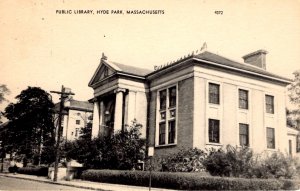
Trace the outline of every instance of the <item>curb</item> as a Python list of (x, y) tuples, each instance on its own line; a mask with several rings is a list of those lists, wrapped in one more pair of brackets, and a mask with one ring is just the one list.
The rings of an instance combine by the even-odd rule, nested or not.
[(46, 183), (59, 185), (73, 187), (87, 189), (93, 190), (106, 191), (110, 191), (108, 190), (100, 189), (92, 187), (87, 186), (83, 186), (70, 184), (59, 182), (55, 182), (48, 180), (40, 180), (34, 179), (23, 177), (14, 176), (2, 174), (0, 174), (0, 176), (2, 176), (10, 178), (16, 178), (26, 180), (40, 182)]

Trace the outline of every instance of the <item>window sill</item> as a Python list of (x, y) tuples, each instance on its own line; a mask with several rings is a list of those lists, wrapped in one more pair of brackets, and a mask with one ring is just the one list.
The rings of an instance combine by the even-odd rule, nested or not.
[(221, 107), (220, 104), (209, 103), (209, 107), (216, 108), (220, 108)]
[(248, 113), (249, 111), (249, 109), (238, 108), (239, 111), (241, 112)]
[(237, 145), (239, 146), (234, 147), (239, 149), (244, 148), (254, 149), (250, 146), (243, 146)]
[(274, 118), (275, 114), (273, 113), (266, 113), (267, 118), (268, 117), (270, 117)]
[(278, 150), (275, 148), (268, 148), (265, 150), (270, 151), (276, 152)]
[(178, 145), (176, 144), (178, 143), (173, 143), (171, 144), (157, 145), (155, 145), (155, 148), (159, 148), (170, 147)]
[(213, 143), (210, 142), (206, 143), (206, 145), (217, 146), (223, 146), (223, 144), (219, 143)]

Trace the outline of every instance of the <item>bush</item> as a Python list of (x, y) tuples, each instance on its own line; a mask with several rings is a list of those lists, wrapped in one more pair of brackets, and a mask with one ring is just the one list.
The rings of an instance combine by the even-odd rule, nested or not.
[(236, 148), (228, 145), (225, 152), (223, 149), (214, 150), (216, 149), (211, 149), (207, 157), (204, 159), (203, 164), (209, 173), (214, 176), (231, 176), (236, 177), (259, 178), (284, 178), (289, 179), (294, 177), (297, 175), (297, 171), (298, 161), (290, 156), (286, 156), (282, 153), (278, 152), (268, 153), (264, 153), (267, 155), (262, 155), (254, 157), (253, 153), (248, 147)]
[(74, 159), (81, 163), (83, 163), (86, 168), (103, 169), (118, 169), (127, 170), (132, 169), (137, 162), (144, 159), (146, 140), (141, 138), (140, 130), (143, 126), (134, 120), (131, 126), (127, 126), (123, 131), (119, 131), (114, 134), (107, 136), (102, 135), (92, 140), (85, 139), (81, 137), (76, 141), (72, 143), (67, 143), (65, 149), (66, 151), (64, 155), (68, 159)]
[(288, 179), (296, 177), (297, 173), (297, 166), (300, 166), (296, 163), (298, 162), (296, 159), (289, 156), (285, 156), (285, 155), (279, 152), (275, 152), (270, 155), (267, 154), (266, 156), (257, 158), (253, 167), (253, 175), (258, 178), (284, 178)]
[(204, 151), (200, 150), (201, 149), (193, 148), (195, 149), (191, 149), (185, 150), (183, 149), (176, 153), (171, 154), (170, 156), (166, 157), (161, 160), (161, 164), (162, 168), (161, 171), (178, 172), (195, 172), (204, 171), (205, 169), (203, 165), (202, 164), (204, 159), (206, 155)]
[(221, 148), (217, 150), (213, 148), (210, 149), (209, 152), (208, 156), (204, 159), (203, 164), (208, 172), (212, 175), (215, 176), (222, 176), (245, 177), (251, 177), (251, 171), (253, 164), (253, 152), (247, 147), (236, 148), (229, 145), (226, 146), (226, 151), (225, 151)]
[(17, 171), (18, 173), (23, 174), (33, 175), (42, 176), (48, 176), (48, 167), (22, 167), (24, 168), (19, 168)]
[(230, 176), (232, 169), (231, 161), (230, 161), (225, 152), (221, 149), (217, 150), (213, 149), (211, 149), (207, 157), (203, 162), (203, 164), (208, 172), (212, 175), (215, 176)]
[[(233, 178), (211, 177), (207, 177), (199, 176), (198, 173), (182, 173), (160, 172), (152, 172), (152, 185), (153, 187), (174, 189), (189, 190), (216, 189), (214, 190), (228, 190), (232, 189), (239, 190), (266, 190), (289, 189), (297, 189), (298, 184), (292, 181), (282, 181), (274, 179), (255, 179)], [(88, 170), (83, 172), (81, 178), (85, 180), (100, 182), (113, 183), (132, 185), (141, 186), (149, 186), (149, 172), (141, 171), (129, 171), (107, 170)]]
[(18, 168), (15, 164), (15, 166), (12, 166), (8, 168), (8, 170), (10, 173), (14, 173), (18, 171), (19, 167)]

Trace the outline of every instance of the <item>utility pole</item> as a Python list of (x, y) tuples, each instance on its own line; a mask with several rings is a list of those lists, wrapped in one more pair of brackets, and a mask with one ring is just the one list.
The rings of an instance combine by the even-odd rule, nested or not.
[(70, 95), (75, 95), (74, 93), (70, 92), (65, 92), (66, 88), (62, 85), (61, 92), (57, 91), (49, 91), (52, 93), (60, 94), (60, 104), (59, 111), (58, 122), (57, 137), (55, 151), (55, 156), (54, 173), (54, 179), (55, 183), (57, 181), (58, 165), (60, 156), (59, 149), (61, 133), (61, 126), (62, 118), (63, 114), (62, 114), (64, 106), (64, 102), (66, 98)]

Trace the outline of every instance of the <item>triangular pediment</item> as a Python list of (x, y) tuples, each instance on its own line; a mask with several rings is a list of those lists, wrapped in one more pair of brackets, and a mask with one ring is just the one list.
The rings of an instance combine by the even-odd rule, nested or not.
[(114, 70), (114, 69), (103, 62), (102, 62), (97, 69), (94, 75), (89, 84), (90, 86), (110, 76), (117, 71)]

